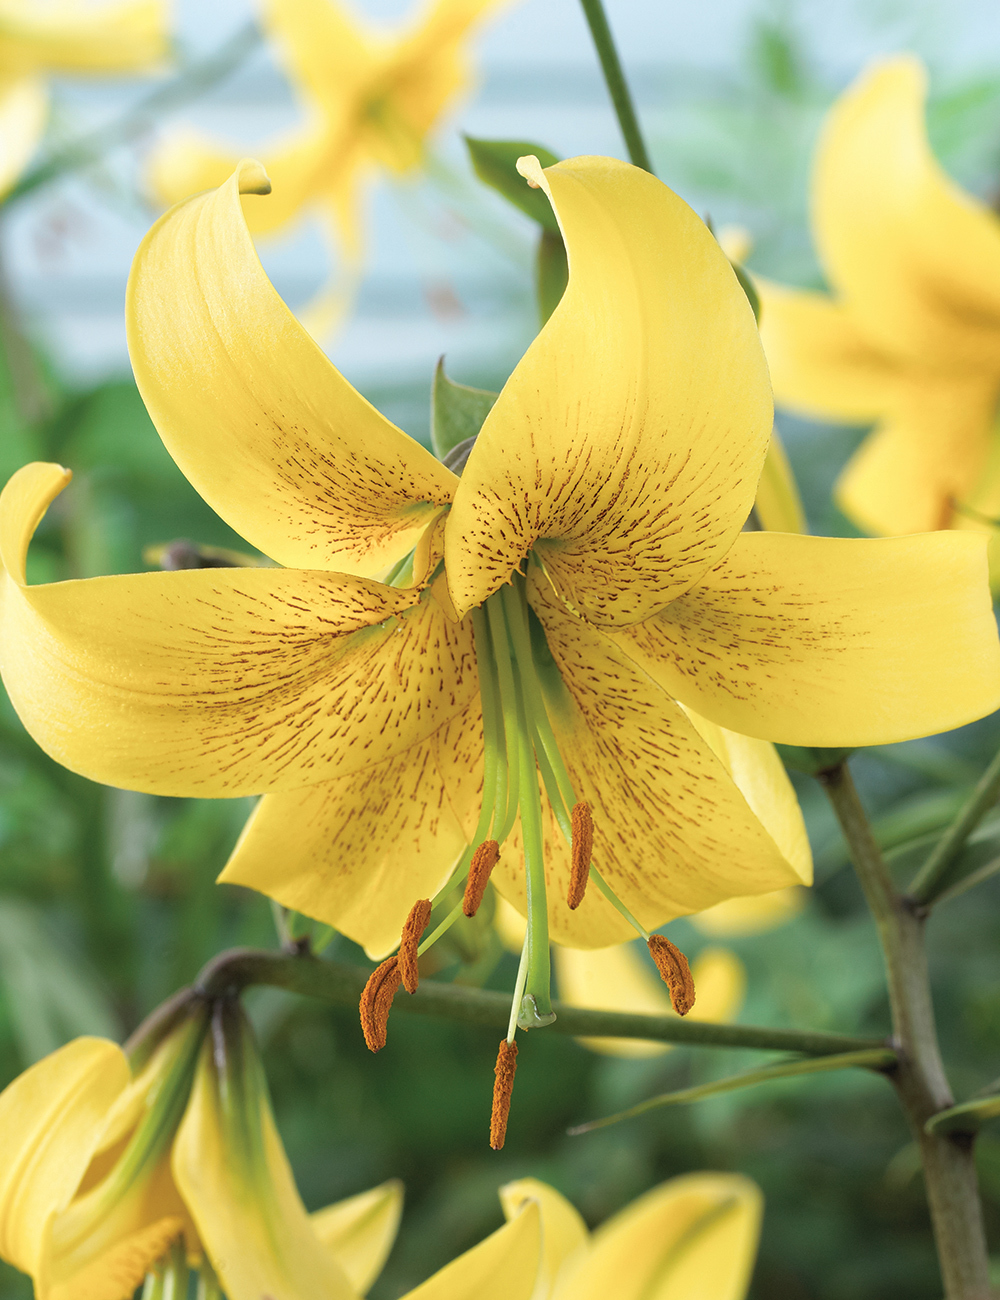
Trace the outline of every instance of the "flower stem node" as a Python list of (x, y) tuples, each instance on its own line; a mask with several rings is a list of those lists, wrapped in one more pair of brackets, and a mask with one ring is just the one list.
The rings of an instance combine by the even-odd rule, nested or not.
[(495, 1080), (492, 1107), (490, 1133), (490, 1145), (495, 1150), (501, 1150), (504, 1144), (515, 1076), (518, 1050), (516, 1042), (503, 1039), (500, 1043), (495, 1069)]
[(361, 996), (359, 1008), (362, 1028), (366, 1044), (371, 1051), (377, 1052), (387, 1044), (387, 1021), (392, 1001), (402, 981), (398, 955), (393, 955), (376, 968), (366, 984)]
[(594, 833), (593, 820), (590, 805), (585, 801), (579, 801), (572, 807), (571, 820), (571, 874), (567, 897), (568, 907), (572, 910), (578, 909), (583, 900), (588, 880), (593, 849)]
[(525, 1030), (544, 1027), (554, 1023), (557, 1018), (553, 1011), (540, 1012), (535, 996), (526, 992), (521, 999), (516, 1023), (518, 1028)]
[(499, 859), (499, 846), (496, 840), (490, 839), (479, 844), (473, 856), (468, 876), (462, 905), (463, 913), (467, 918), (473, 918), (481, 905), (490, 876)]
[(419, 941), (426, 928), (431, 916), (431, 901), (426, 899), (420, 899), (413, 905), (403, 929), (398, 954), (398, 967), (403, 986), (409, 994), (414, 994), (419, 984), (419, 977), (417, 961)]
[(669, 989), (673, 1008), (678, 1015), (685, 1016), (692, 1008), (695, 1001), (695, 987), (686, 956), (670, 940), (660, 935), (653, 935), (648, 940), (648, 948), (660, 974)]

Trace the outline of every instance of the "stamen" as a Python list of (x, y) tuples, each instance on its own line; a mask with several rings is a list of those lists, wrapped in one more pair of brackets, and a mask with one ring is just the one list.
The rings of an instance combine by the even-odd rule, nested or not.
[(592, 816), (589, 804), (585, 801), (579, 801), (573, 805), (571, 816), (571, 873), (567, 899), (568, 907), (573, 911), (582, 903), (588, 881), (593, 849), (594, 830)]
[(482, 902), (491, 873), (499, 859), (499, 846), (496, 840), (486, 840), (477, 847), (472, 859), (463, 900), (463, 913), (468, 919), (475, 916)]
[(419, 941), (430, 919), (432, 907), (430, 900), (422, 899), (414, 904), (404, 925), (398, 952), (398, 967), (403, 986), (409, 994), (414, 994), (419, 984), (419, 977), (417, 961)]
[(394, 955), (382, 963), (369, 977), (362, 994), (359, 1007), (362, 1030), (369, 1050), (376, 1052), (385, 1046), (387, 1039), (387, 1023), (390, 1007), (402, 980), (398, 956)]
[(686, 956), (671, 942), (662, 935), (653, 935), (648, 940), (648, 948), (662, 978), (669, 988), (673, 1009), (680, 1016), (686, 1015), (695, 1003), (695, 987)]
[(503, 1039), (500, 1043), (496, 1064), (490, 1130), (490, 1144), (493, 1150), (501, 1150), (504, 1144), (516, 1069), (516, 1061), (518, 1050), (516, 1042)]

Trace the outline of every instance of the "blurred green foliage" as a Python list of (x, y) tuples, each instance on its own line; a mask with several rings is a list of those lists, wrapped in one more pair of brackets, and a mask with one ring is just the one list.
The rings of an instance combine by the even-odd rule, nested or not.
[[(278, 1121), (307, 1204), (314, 1208), (396, 1175), (406, 1181), (408, 1201), (401, 1237), (372, 1297), (391, 1300), (499, 1224), (498, 1184), (530, 1173), (554, 1183), (594, 1225), (661, 1179), (692, 1169), (741, 1170), (761, 1183), (768, 1206), (753, 1295), (758, 1300), (937, 1300), (940, 1290), (915, 1150), (888, 1084), (865, 1073), (792, 1079), (569, 1139), (564, 1129), (644, 1098), (771, 1060), (765, 1054), (678, 1050), (641, 1062), (599, 1057), (553, 1034), (531, 1034), (523, 1044), (507, 1143), (500, 1154), (486, 1145), (496, 1038), (490, 1033), (408, 1017), (392, 1019), (387, 1049), (371, 1057), (353, 1013), (259, 989), (248, 999), (264, 1048)], [(249, 892), (213, 884), (249, 810), (249, 801), (170, 800), (93, 786), (41, 755), (5, 700), (0, 711), (0, 1084), (61, 1042), (81, 1032), (123, 1035), (224, 946), (275, 943), (269, 905)], [(7, 367), (0, 367), (0, 472), (5, 476), (30, 458), (57, 459), (74, 470), (74, 483), (43, 520), (30, 560), (33, 581), (142, 570), (144, 548), (181, 537), (216, 546), (246, 546), (203, 503), (167, 456), (130, 381), (67, 393), (18, 338), (5, 314)], [(821, 84), (792, 27), (768, 20), (754, 30), (742, 80), (711, 103), (695, 102), (660, 128), (654, 142), (662, 176), (711, 197), (716, 218), (741, 218), (758, 241), (753, 266), (800, 283), (818, 283), (804, 221), (808, 151), (831, 90)], [(804, 914), (775, 932), (731, 941), (750, 976), (745, 1021), (864, 1033), (885, 1032), (888, 1012), (875, 934), (833, 820), (815, 783), (796, 774), (816, 853), (817, 881)], [(994, 878), (945, 905), (930, 923), (930, 953), (943, 1046), (957, 1095), (964, 1098), (1000, 1073), (1000, 882)], [(883, 845), (893, 849), (942, 829), (1000, 743), (995, 717), (949, 736), (859, 753), (852, 764)], [(983, 129), (1000, 105), (999, 80), (952, 88), (932, 106), (934, 140), (959, 177), (984, 194), (1000, 176), (1000, 131)], [(832, 481), (861, 432), (787, 421), (781, 425), (815, 531), (850, 533), (829, 501)], [(406, 429), (427, 429), (427, 386), (366, 393)], [(990, 1231), (1000, 1234), (1000, 1134), (987, 1131), (978, 1149)], [(687, 922), (677, 922), (671, 936), (693, 957), (707, 941)], [(28, 1296), (28, 1283), (0, 1265), (0, 1300)], [(489, 979), (492, 987), (511, 988), (515, 962), (505, 955)], [(360, 951), (338, 938), (336, 955), (363, 961)], [(466, 377), (499, 390), (503, 373)]]

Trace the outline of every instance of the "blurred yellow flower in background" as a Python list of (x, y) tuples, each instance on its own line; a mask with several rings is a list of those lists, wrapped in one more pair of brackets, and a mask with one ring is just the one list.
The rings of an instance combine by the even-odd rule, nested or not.
[(33, 154), (46, 126), (48, 103), (44, 74), (99, 75), (134, 72), (156, 67), (168, 52), (166, 0), (133, 0), (93, 5), (77, 0), (0, 0), (0, 196), (11, 188)]
[(778, 405), (822, 419), (876, 424), (841, 476), (835, 495), (845, 514), (869, 533), (891, 535), (945, 528), (996, 530), (991, 521), (1000, 513), (1000, 440), (996, 420), (1000, 389), (1000, 221), (990, 209), (954, 185), (931, 154), (924, 119), (926, 72), (915, 57), (899, 56), (876, 63), (833, 106), (816, 150), (811, 195), (813, 234), (831, 293), (802, 292), (760, 280), (761, 332)]

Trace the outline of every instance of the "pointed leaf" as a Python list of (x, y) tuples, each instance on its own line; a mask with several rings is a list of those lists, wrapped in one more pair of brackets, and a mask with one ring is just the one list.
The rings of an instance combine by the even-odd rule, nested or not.
[(1000, 1117), (1000, 1095), (992, 1095), (973, 1099), (938, 1113), (925, 1123), (924, 1128), (928, 1134), (962, 1133), (973, 1134), (988, 1120)]
[(543, 228), (540, 236), (536, 257), (536, 289), (539, 311), (540, 325), (544, 325), (560, 302), (568, 282), (568, 262), (564, 243), (560, 234)]
[(446, 376), (443, 356), (436, 367), (432, 389), (431, 422), (431, 439), (434, 452), (442, 460), (461, 443), (477, 436), (487, 415), (498, 397), (497, 393), (456, 383)]
[(543, 168), (559, 162), (558, 157), (544, 147), (526, 141), (491, 141), (464, 136), (473, 166), (479, 178), (534, 220), (545, 230), (559, 237), (559, 228), (551, 206), (543, 191), (530, 187), (516, 169), (517, 160), (524, 155), (535, 155)]

